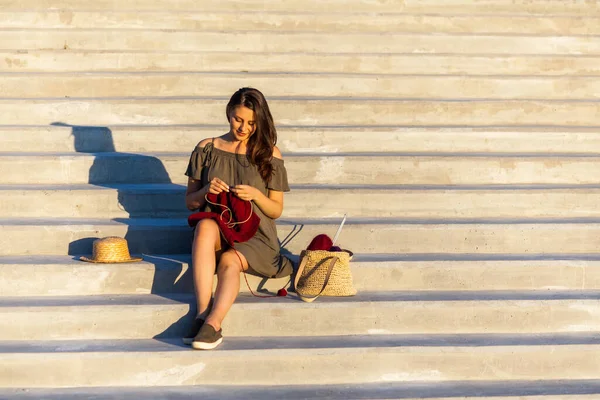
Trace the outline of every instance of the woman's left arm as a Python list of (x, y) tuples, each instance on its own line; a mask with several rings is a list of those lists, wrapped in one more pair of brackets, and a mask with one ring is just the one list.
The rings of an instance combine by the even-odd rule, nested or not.
[[(265, 215), (273, 219), (279, 218), (282, 214), (284, 202), (284, 191), (276, 191), (269, 188), (267, 197), (260, 190), (248, 185), (238, 185), (231, 191), (244, 200), (254, 201), (255, 203)], [(273, 152), (274, 157), (282, 160), (282, 156), (280, 150), (276, 147), (274, 147)]]
[(263, 213), (270, 218), (275, 219), (279, 218), (281, 216), (283, 209), (283, 198), (284, 193), (280, 191), (268, 190), (268, 197), (254, 187), (247, 185), (236, 185), (231, 191), (237, 195), (240, 199), (253, 201)]
[(237, 185), (230, 190), (238, 197), (243, 200), (253, 201), (267, 217), (275, 219), (280, 218), (283, 211), (283, 193), (276, 190), (269, 189), (269, 195), (265, 196), (262, 192), (253, 186), (247, 185)]

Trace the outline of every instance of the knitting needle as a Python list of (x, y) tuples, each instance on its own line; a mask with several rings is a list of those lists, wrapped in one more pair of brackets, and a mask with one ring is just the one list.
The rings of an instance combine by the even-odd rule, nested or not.
[(334, 237), (332, 245), (336, 245), (335, 244), (338, 238), (345, 223), (347, 217), (347, 213), (346, 215), (345, 213), (342, 221)]

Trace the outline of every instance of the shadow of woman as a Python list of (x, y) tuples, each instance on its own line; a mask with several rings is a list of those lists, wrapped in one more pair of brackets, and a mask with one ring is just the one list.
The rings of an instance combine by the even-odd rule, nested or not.
[[(162, 161), (156, 157), (142, 154), (117, 152), (112, 132), (108, 127), (72, 125), (60, 122), (56, 122), (51, 125), (71, 128), (75, 151), (79, 153), (86, 153), (95, 158), (89, 170), (88, 183), (93, 185), (117, 190), (118, 206), (129, 215), (125, 218), (112, 218), (111, 220), (128, 226), (125, 235), (131, 254), (143, 254), (145, 259), (154, 265), (155, 270), (151, 293), (170, 298), (173, 293), (191, 292), (191, 278), (187, 267), (189, 260), (184, 256), (156, 258), (147, 254), (189, 254), (191, 248), (192, 232), (173, 223), (173, 219), (181, 219), (183, 225), (188, 213), (183, 203), (184, 186), (174, 185)], [(68, 255), (78, 255), (91, 253), (93, 241), (99, 237), (90, 237), (73, 241), (69, 244)]]

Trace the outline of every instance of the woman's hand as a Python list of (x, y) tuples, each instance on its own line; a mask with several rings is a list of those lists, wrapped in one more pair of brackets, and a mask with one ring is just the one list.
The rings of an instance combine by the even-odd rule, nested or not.
[(225, 192), (229, 192), (229, 185), (220, 179), (215, 177), (211, 180), (207, 186), (208, 186), (208, 193), (214, 194), (218, 194), (225, 191)]
[(257, 200), (261, 193), (259, 190), (254, 187), (247, 185), (236, 185), (231, 191), (238, 197), (243, 200), (250, 201)]

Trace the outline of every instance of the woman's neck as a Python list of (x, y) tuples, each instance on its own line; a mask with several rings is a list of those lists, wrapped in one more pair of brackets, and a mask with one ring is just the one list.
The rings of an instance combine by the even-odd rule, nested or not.
[(230, 131), (221, 138), (226, 142), (227, 142), (227, 146), (232, 150), (237, 153), (246, 153), (248, 139), (241, 141), (236, 139), (234, 135)]

